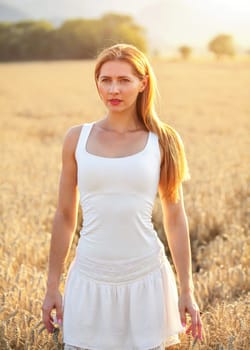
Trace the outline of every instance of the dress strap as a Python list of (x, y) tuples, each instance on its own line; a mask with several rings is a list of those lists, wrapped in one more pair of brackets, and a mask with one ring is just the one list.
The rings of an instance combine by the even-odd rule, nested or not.
[(157, 158), (158, 158), (160, 162), (161, 159), (161, 155), (159, 142), (159, 138), (157, 134), (155, 132), (151, 132), (151, 138), (152, 146), (152, 150)]
[(80, 155), (84, 153), (86, 149), (86, 144), (88, 137), (89, 134), (91, 130), (92, 126), (95, 122), (89, 122), (91, 123), (86, 123), (82, 125), (82, 127), (77, 144), (75, 153), (76, 157), (76, 159), (78, 159)]

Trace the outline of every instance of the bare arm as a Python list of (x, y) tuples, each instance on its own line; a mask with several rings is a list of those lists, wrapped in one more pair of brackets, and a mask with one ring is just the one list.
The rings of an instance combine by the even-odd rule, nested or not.
[(180, 288), (180, 292), (193, 292), (192, 268), (191, 265), (191, 254), (189, 234), (188, 227), (188, 222), (184, 207), (183, 198), (182, 187), (180, 187), (179, 192), (180, 200), (176, 203), (169, 203), (166, 199), (162, 197), (161, 188), (159, 191), (162, 206), (163, 216), (163, 224), (171, 254), (177, 273)]
[(43, 305), (43, 318), (45, 325), (49, 332), (53, 332), (53, 328), (51, 314), (52, 309), (56, 308), (57, 318), (60, 324), (62, 320), (62, 299), (59, 291), (60, 277), (72, 242), (77, 220), (78, 197), (77, 184), (77, 168), (74, 153), (80, 130), (78, 126), (69, 130), (64, 141), (62, 155), (62, 169), (60, 178), (58, 203), (53, 222), (49, 258), (49, 263), (47, 285), (47, 291)]
[(160, 180), (159, 189), (159, 193), (161, 201), (163, 214), (163, 223), (168, 243), (176, 270), (180, 288), (179, 307), (180, 315), (182, 324), (186, 326), (186, 311), (190, 314), (192, 321), (192, 325), (187, 330), (188, 333), (192, 330), (192, 336), (202, 339), (201, 328), (201, 323), (199, 310), (194, 297), (194, 288), (192, 274), (191, 254), (189, 234), (188, 223), (187, 217), (185, 212), (182, 186), (179, 187), (179, 201), (176, 203), (170, 202), (165, 198), (163, 196), (163, 186)]

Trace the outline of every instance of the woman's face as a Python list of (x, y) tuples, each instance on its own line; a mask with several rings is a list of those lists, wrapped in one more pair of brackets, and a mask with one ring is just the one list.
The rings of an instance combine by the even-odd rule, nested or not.
[(97, 83), (98, 91), (103, 101), (106, 106), (110, 111), (115, 112), (134, 111), (136, 107), (136, 102), (138, 94), (143, 91), (146, 85), (146, 79), (141, 80), (134, 74), (132, 66), (128, 63), (124, 61), (109, 61), (105, 63), (101, 66), (99, 77)]

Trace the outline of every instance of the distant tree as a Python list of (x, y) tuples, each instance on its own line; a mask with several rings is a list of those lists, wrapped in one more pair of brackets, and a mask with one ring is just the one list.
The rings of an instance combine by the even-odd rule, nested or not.
[(100, 35), (98, 27), (98, 20), (75, 19), (76, 20), (68, 20), (63, 23), (60, 28), (57, 29), (55, 35), (54, 56), (55, 58), (74, 59), (84, 59), (93, 58), (96, 53), (97, 46), (100, 44)]
[(231, 35), (221, 34), (217, 36), (209, 42), (208, 47), (209, 51), (213, 52), (218, 59), (219, 59), (223, 56), (230, 56), (230, 57), (234, 56), (236, 52), (234, 43), (233, 38)]
[(4, 61), (9, 60), (21, 60), (40, 59), (44, 59), (48, 57), (49, 39), (49, 34), (53, 29), (52, 25), (48, 22), (44, 21), (33, 21), (23, 21), (15, 23), (0, 23), (0, 60)]
[(137, 25), (134, 21), (132, 17), (126, 15), (112, 14), (108, 14), (98, 19), (79, 19), (67, 20), (58, 28), (54, 28), (49, 22), (28, 20), (14, 23), (0, 22), (0, 61), (51, 59), (90, 59), (95, 57), (99, 50), (112, 44), (124, 42), (135, 45), (141, 50), (146, 51), (146, 42), (143, 28)]
[(0, 25), (0, 60), (3, 61), (7, 61), (8, 59), (8, 50), (7, 45), (11, 29), (11, 24), (8, 22), (1, 22)]
[(182, 58), (183, 59), (185, 60), (189, 58), (192, 52), (192, 48), (188, 46), (184, 45), (180, 47), (179, 46), (178, 50)]
[(16, 28), (17, 31), (20, 31), (20, 35), (22, 35), (22, 38), (20, 38), (20, 43), (22, 55), (21, 59), (45, 59), (50, 56), (50, 52), (49, 37), (52, 30), (53, 32), (53, 27), (51, 23), (42, 20), (40, 21), (26, 21), (17, 23)]
[(67, 20), (55, 31), (54, 38), (54, 58), (64, 58), (79, 59), (92, 58), (96, 56), (99, 50), (100, 50), (115, 43), (124, 42), (135, 45), (142, 50), (146, 51), (146, 42), (143, 33), (143, 29), (134, 22), (132, 17), (126, 15), (112, 14), (107, 14), (99, 19), (81, 19)]
[(152, 56), (155, 57), (160, 57), (160, 52), (159, 48), (154, 48), (152, 51)]
[(147, 50), (147, 46), (145, 37), (144, 28), (136, 24), (131, 16), (127, 15), (123, 15), (111, 13), (108, 13), (101, 18), (100, 21), (101, 28), (102, 46), (108, 46), (113, 44), (122, 42), (134, 45), (140, 49), (145, 52)]

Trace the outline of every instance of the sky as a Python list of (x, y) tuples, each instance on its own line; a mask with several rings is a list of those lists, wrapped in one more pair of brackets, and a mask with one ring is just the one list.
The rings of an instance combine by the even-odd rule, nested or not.
[[(232, 34), (238, 46), (250, 49), (250, 0), (173, 0), (172, 3), (175, 2), (175, 5), (171, 6), (171, 1), (162, 1), (160, 10), (155, 19), (154, 25), (152, 29), (152, 33), (155, 37), (157, 31), (162, 36), (166, 35), (168, 44), (177, 42), (185, 44), (186, 43), (195, 47), (201, 47), (207, 44), (208, 41), (219, 33)], [(170, 15), (166, 16), (167, 11)]]
[[(250, 46), (250, 0), (199, 0), (191, 1), (188, 2), (193, 3), (204, 13), (206, 13), (208, 20), (203, 24), (212, 30), (213, 26), (215, 30), (222, 30), (235, 33), (235, 35), (241, 43)], [(213, 19), (209, 24), (209, 19)]]

